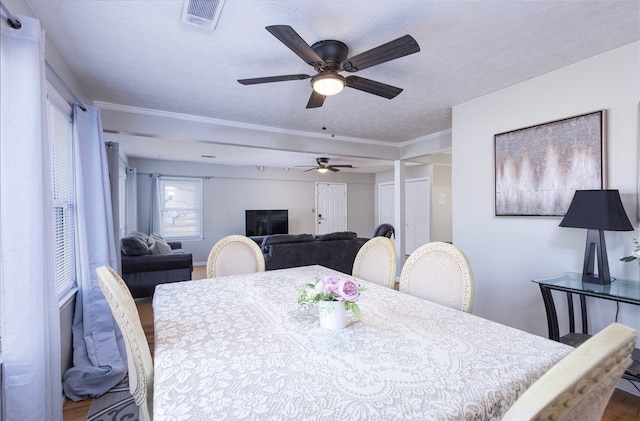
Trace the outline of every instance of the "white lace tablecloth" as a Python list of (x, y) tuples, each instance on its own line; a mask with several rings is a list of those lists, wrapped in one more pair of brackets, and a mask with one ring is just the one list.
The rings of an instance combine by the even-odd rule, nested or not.
[(319, 265), (260, 273), (159, 285), (154, 294), (155, 342), (154, 419), (178, 421), (254, 419), (259, 420), (424, 420), (498, 419), (527, 387), (572, 349), (565, 345), (370, 283), (360, 282), (367, 287), (358, 301), (363, 317), (338, 332), (322, 329), (318, 323), (317, 307), (301, 310), (296, 302), (300, 285), (336, 272)]

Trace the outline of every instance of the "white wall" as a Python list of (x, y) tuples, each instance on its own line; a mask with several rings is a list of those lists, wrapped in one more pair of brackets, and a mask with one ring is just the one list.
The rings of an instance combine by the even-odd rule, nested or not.
[[(453, 108), (452, 143), (453, 167), (453, 242), (469, 256), (475, 277), (476, 293), (474, 314), (547, 337), (546, 317), (539, 289), (531, 280), (565, 271), (581, 272), (586, 234), (586, 230), (559, 227), (560, 217), (494, 217), (494, 134), (602, 109), (607, 109), (607, 188), (619, 189), (628, 215), (636, 228), (638, 118), (640, 94), (639, 42), (629, 45), (460, 105)], [(618, 259), (632, 251), (632, 238), (638, 236), (637, 228), (635, 232), (605, 232), (611, 273), (614, 277), (639, 281), (638, 263), (622, 263)], [(616, 305), (611, 302), (588, 299), (590, 331), (595, 332), (615, 320)], [(640, 307), (621, 303), (618, 321), (640, 330)], [(566, 299), (557, 297), (558, 314), (566, 319)]]
[(431, 209), (432, 218), (431, 233), (431, 241), (441, 241), (452, 242), (452, 183), (451, 185), (452, 170), (451, 166), (443, 165), (433, 165)]
[(249, 209), (289, 209), (289, 232), (293, 234), (304, 233), (315, 233), (315, 181), (343, 182), (347, 184), (348, 203), (347, 229), (355, 232), (361, 237), (370, 237), (374, 229), (374, 174), (350, 174), (343, 172), (332, 174), (321, 174), (296, 170), (285, 171), (281, 168), (265, 168), (262, 172), (254, 167), (236, 167), (132, 158), (128, 165), (136, 168), (138, 173), (138, 215), (139, 230), (145, 231), (148, 224), (150, 189), (149, 176), (141, 173), (159, 173), (165, 175), (175, 175), (204, 177), (204, 241), (183, 241), (183, 248), (193, 254), (194, 264), (204, 264), (212, 247), (218, 240), (227, 235), (245, 233), (244, 210)]

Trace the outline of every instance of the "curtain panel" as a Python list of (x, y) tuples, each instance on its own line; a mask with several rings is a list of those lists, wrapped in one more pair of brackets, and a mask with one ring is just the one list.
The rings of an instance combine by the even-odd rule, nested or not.
[(127, 168), (126, 176), (127, 176), (125, 184), (125, 201), (126, 205), (125, 210), (125, 235), (138, 230), (137, 194), (137, 172), (136, 168)]
[(0, 317), (2, 341), (2, 420), (62, 420), (60, 318), (53, 255), (53, 201), (51, 183), (51, 153), (47, 135), (44, 45), (44, 34), (38, 20), (23, 16), (16, 16), (22, 24), (22, 29), (12, 29), (2, 19), (0, 46), (2, 67), (0, 97), (0, 229)]
[[(116, 142), (105, 142), (108, 167), (109, 183), (109, 187), (112, 209), (112, 224), (114, 240), (114, 244), (120, 244), (121, 235), (120, 230), (121, 225), (119, 209), (120, 183), (119, 164), (120, 166), (119, 149), (119, 144)], [(111, 267), (120, 274), (122, 273), (121, 253), (117, 252), (115, 254), (117, 266)]]
[(161, 220), (161, 210), (160, 199), (161, 195), (160, 188), (160, 175), (157, 173), (153, 173), (151, 176), (152, 181), (150, 205), (150, 212), (148, 233), (150, 234), (155, 232), (160, 234), (162, 233)]
[(77, 106), (73, 109), (76, 116), (76, 174), (78, 253), (78, 290), (73, 326), (73, 366), (64, 373), (64, 391), (67, 397), (75, 401), (104, 394), (123, 379), (126, 373), (126, 353), (122, 336), (113, 317), (109, 306), (99, 286), (95, 268), (106, 265), (116, 268), (117, 263), (106, 146), (102, 136), (102, 127), (99, 109), (93, 106), (86, 106), (87, 112), (82, 112)]

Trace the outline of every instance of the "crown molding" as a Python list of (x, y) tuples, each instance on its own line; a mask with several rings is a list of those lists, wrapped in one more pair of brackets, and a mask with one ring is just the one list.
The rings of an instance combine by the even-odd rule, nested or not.
[(413, 139), (399, 143), (400, 148), (420, 143), (437, 139), (444, 137), (450, 137), (452, 133), (452, 129), (448, 129), (433, 133)]
[(399, 148), (401, 144), (392, 142), (370, 139), (366, 139), (319, 133), (291, 130), (287, 129), (241, 122), (219, 119), (208, 117), (143, 108), (111, 103), (105, 102), (97, 101), (93, 104), (101, 109), (109, 110), (127, 113), (182, 120), (198, 123), (216, 125), (250, 130), (285, 134), (304, 137), (336, 140), (338, 141), (376, 145)]

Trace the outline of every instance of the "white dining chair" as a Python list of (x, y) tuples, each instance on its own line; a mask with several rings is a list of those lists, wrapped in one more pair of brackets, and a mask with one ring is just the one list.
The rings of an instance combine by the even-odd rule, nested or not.
[(265, 271), (265, 263), (263, 254), (259, 246), (251, 239), (245, 236), (239, 235), (231, 235), (223, 238), (216, 243), (211, 250), (207, 262), (207, 278), (211, 278), (223, 276), (259, 272)]
[(152, 357), (135, 302), (127, 286), (119, 275), (110, 266), (100, 266), (96, 270), (99, 281), (99, 285), (108, 302), (115, 320), (121, 331), (124, 338), (128, 366), (129, 382), (129, 389), (139, 410), (140, 421), (151, 421), (153, 417), (153, 377), (154, 373)]
[(391, 288), (395, 286), (397, 263), (396, 249), (393, 241), (386, 237), (382, 236), (378, 236), (370, 239), (361, 247), (356, 255), (353, 266), (352, 273), (354, 277), (358, 278)]
[(601, 419), (611, 395), (625, 370), (631, 364), (631, 355), (636, 343), (636, 331), (621, 324), (613, 323), (589, 339), (560, 361), (541, 377), (520, 396), (503, 417), (503, 421), (538, 420), (566, 420), (595, 421)]
[(464, 253), (452, 244), (443, 242), (432, 242), (421, 246), (412, 253), (404, 264), (401, 273), (399, 291), (432, 301), (443, 305), (470, 313), (473, 307), (474, 295), (474, 286), (472, 270), (468, 260)]

